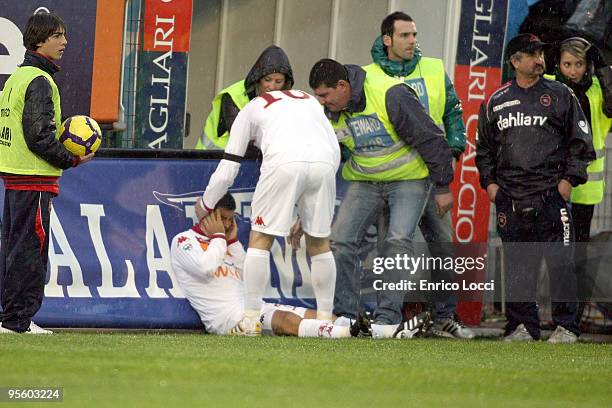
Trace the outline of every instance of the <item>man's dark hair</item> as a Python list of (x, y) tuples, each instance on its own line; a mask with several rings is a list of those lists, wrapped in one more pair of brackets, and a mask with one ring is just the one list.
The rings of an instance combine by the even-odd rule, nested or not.
[(236, 204), (235, 200), (231, 194), (230, 193), (226, 193), (217, 203), (214, 208), (215, 210), (220, 208), (223, 209), (227, 209), (233, 211), (237, 210), (236, 209)]
[(43, 43), (56, 32), (60, 30), (66, 31), (66, 26), (63, 20), (57, 15), (54, 13), (41, 12), (30, 16), (25, 27), (23, 38), (23, 44), (28, 50), (35, 51), (38, 49), (38, 44)]
[(323, 85), (324, 86), (332, 88), (336, 88), (340, 80), (348, 81), (348, 74), (345, 67), (338, 62), (332, 59), (325, 58), (320, 60), (314, 64), (310, 72), (309, 79), (309, 84), (312, 89), (315, 89)]
[(397, 11), (392, 13), (385, 17), (381, 24), (381, 35), (387, 35), (392, 37), (394, 32), (394, 23), (399, 20), (402, 21), (412, 22), (414, 21), (410, 16), (405, 13), (400, 11)]

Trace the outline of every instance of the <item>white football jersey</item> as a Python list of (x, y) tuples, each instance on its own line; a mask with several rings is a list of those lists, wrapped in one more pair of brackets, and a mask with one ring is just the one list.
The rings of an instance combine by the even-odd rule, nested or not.
[(336, 135), (321, 106), (314, 96), (299, 90), (268, 92), (250, 101), (239, 113), (233, 123), (225, 153), (225, 158), (221, 160), (216, 170), (211, 177), (203, 197), (203, 204), (209, 212), (233, 183), (238, 174), (240, 166), (238, 158), (243, 157), (251, 140), (262, 151), (263, 159), (260, 170), (262, 177), (273, 172), (280, 165), (297, 162), (321, 162), (330, 164), (336, 171), (340, 163), (340, 150)]
[(248, 145), (251, 140), (262, 152), (263, 156), (261, 171), (264, 172), (284, 163), (295, 162), (326, 162), (338, 168), (340, 160), (340, 149), (335, 133), (324, 112), (323, 108), (314, 96), (300, 90), (288, 90), (268, 92), (250, 101), (238, 114), (232, 126), (225, 152), (233, 155), (244, 156)]
[(242, 318), (244, 311), (244, 285), (242, 279), (242, 271), (244, 260), (246, 255), (241, 243), (237, 241), (227, 246), (226, 241), (222, 234), (211, 237), (205, 236), (197, 226), (190, 230), (178, 234), (173, 238), (171, 246), (171, 260), (174, 273), (191, 306), (197, 311), (202, 322), (208, 331), (214, 334), (227, 334), (232, 327)]

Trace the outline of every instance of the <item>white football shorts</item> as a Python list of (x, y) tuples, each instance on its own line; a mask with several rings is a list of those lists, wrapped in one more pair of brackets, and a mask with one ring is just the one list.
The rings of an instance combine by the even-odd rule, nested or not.
[(329, 237), (331, 233), (331, 225), (334, 213), (336, 190), (335, 169), (332, 164), (321, 162), (292, 162), (283, 164), (271, 170), (261, 174), (253, 197), (251, 219), (252, 229), (262, 233), (278, 236), (288, 236), (291, 226), (295, 221), (294, 212), (296, 205), (303, 229), (310, 236), (322, 238)]

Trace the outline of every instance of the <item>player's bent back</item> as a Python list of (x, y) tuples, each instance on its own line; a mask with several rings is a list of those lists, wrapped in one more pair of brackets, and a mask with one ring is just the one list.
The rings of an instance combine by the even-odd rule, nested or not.
[(226, 153), (243, 156), (250, 139), (262, 151), (263, 157), (262, 171), (288, 162), (326, 162), (337, 168), (340, 160), (340, 151), (335, 133), (324, 113), (322, 107), (312, 95), (300, 90), (268, 92), (254, 99), (241, 111), (232, 127), (231, 137), (226, 148)]

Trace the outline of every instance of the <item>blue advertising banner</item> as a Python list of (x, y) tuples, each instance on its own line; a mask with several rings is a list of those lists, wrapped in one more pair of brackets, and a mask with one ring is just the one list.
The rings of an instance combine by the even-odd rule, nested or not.
[[(51, 216), (49, 262), (43, 306), (36, 316), (37, 323), (49, 327), (178, 328), (202, 328), (199, 318), (189, 305), (172, 272), (169, 245), (174, 235), (190, 228), (196, 220), (194, 204), (218, 164), (218, 160), (122, 159), (99, 158), (84, 166), (64, 172), (60, 182), (60, 195), (54, 200)], [(265, 293), (265, 298), (290, 304), (314, 307), (314, 296), (311, 288), (309, 263), (303, 246), (296, 252), (279, 237), (271, 250), (272, 268), (271, 279)], [(246, 246), (250, 230), (251, 199), (259, 176), (259, 162), (245, 161), (231, 191), (236, 199), (240, 241)], [(339, 194), (343, 194), (345, 184), (339, 180)]]
[(64, 1), (58, 0), (0, 0), (0, 58), (0, 91), (10, 75), (23, 60), (25, 51), (22, 32), (29, 17), (37, 11), (51, 11), (59, 15), (66, 22), (68, 43), (64, 54), (61, 60), (57, 62), (62, 68), (55, 76), (55, 80), (60, 89), (62, 100), (62, 116), (66, 117), (79, 114), (89, 114), (91, 94), (96, 16), (97, 0)]

